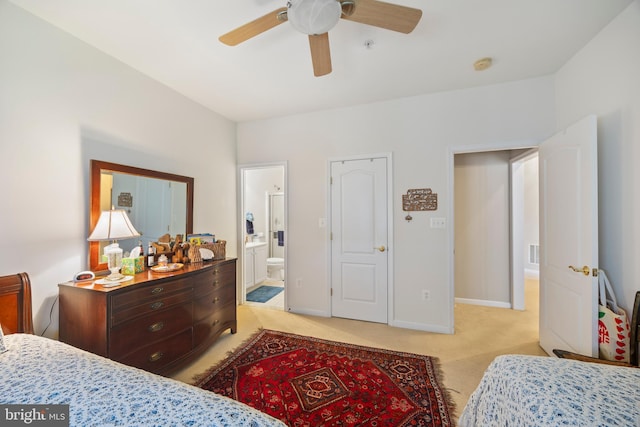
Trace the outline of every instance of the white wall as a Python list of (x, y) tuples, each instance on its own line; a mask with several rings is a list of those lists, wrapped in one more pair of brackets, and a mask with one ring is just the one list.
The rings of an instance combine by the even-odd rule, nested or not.
[[(74, 273), (87, 268), (88, 206), (88, 181), (89, 159), (96, 159), (195, 177), (195, 231), (211, 231), (228, 240), (227, 252), (233, 256), (236, 252), (235, 124), (191, 101), (6, 1), (0, 1), (0, 180), (4, 184), (0, 201), (0, 275), (28, 272), (32, 280), (34, 317), (36, 333), (41, 333), (49, 321), (49, 312), (58, 292), (56, 284), (70, 280)], [(57, 336), (57, 305), (53, 312), (53, 321), (46, 335)]]
[[(281, 166), (270, 167), (251, 169), (245, 171), (245, 199), (244, 203), (245, 211), (253, 212), (254, 218), (254, 234), (262, 232), (266, 242), (268, 231), (268, 216), (267, 193), (280, 192), (284, 191), (284, 172)], [(240, 214), (243, 218), (246, 212)]]
[[(450, 290), (452, 256), (447, 229), (429, 229), (429, 219), (434, 216), (450, 218), (448, 186), (450, 150), (455, 147), (475, 146), (484, 147), (494, 144), (511, 147), (533, 145), (553, 132), (555, 120), (553, 78), (547, 77), (493, 86), (414, 97), (354, 107), (238, 124), (238, 162), (243, 163), (289, 161), (287, 189), (289, 197), (288, 246), (289, 276), (297, 284), (301, 279), (301, 286), (289, 286), (288, 301), (293, 311), (325, 315), (330, 315), (328, 247), (328, 230), (318, 226), (318, 218), (327, 218), (327, 159), (362, 154), (393, 152), (394, 166), (394, 242), (390, 242), (394, 251), (395, 267), (394, 317), (390, 323), (398, 326), (447, 332), (454, 328), (448, 311), (453, 299)], [(405, 222), (400, 197), (412, 188), (431, 188), (438, 196), (438, 211), (415, 213), (413, 221)], [(431, 300), (422, 301), (421, 289), (430, 289)]]
[(564, 66), (555, 76), (557, 112), (557, 128), (562, 129), (589, 114), (598, 114), (599, 221), (600, 267), (606, 270), (616, 292), (618, 299), (627, 310), (632, 309), (635, 292), (640, 289), (640, 135), (640, 1), (636, 0)]

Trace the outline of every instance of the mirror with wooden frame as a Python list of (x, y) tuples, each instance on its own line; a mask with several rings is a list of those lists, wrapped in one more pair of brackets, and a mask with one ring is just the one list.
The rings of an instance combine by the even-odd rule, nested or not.
[[(173, 237), (178, 234), (185, 235), (193, 233), (193, 196), (194, 178), (96, 160), (91, 160), (90, 171), (90, 197), (89, 234), (95, 227), (102, 211), (113, 208), (125, 210), (134, 226), (141, 234), (140, 238), (117, 241), (125, 253), (142, 242), (145, 253), (149, 242), (155, 242), (161, 235), (169, 234)], [(89, 242), (89, 269), (93, 271), (107, 270), (107, 263), (102, 261), (103, 247), (111, 242)]]

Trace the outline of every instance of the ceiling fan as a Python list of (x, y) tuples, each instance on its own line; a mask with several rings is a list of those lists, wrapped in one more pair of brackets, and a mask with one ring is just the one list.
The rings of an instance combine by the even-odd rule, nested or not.
[(393, 4), (375, 0), (288, 0), (286, 7), (282, 7), (237, 28), (219, 37), (220, 42), (230, 46), (234, 46), (258, 35), (287, 21), (298, 31), (308, 35), (314, 72), (315, 77), (329, 74), (332, 70), (329, 44), (328, 31), (336, 25), (340, 18), (368, 25), (408, 34), (416, 27), (422, 15), (422, 10)]

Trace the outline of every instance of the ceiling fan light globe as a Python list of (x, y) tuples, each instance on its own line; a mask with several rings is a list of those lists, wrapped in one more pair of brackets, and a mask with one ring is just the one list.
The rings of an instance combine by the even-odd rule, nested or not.
[(297, 31), (310, 35), (318, 35), (326, 33), (335, 26), (341, 17), (342, 9), (340, 3), (335, 0), (289, 0), (288, 5), (288, 13), (287, 11), (288, 20)]

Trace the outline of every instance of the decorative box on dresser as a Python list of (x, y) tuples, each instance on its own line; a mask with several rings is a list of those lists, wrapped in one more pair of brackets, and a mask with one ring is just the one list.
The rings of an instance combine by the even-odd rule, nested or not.
[(134, 279), (115, 287), (104, 287), (93, 282), (59, 284), (60, 310), (60, 341), (105, 357), (159, 374), (166, 374), (183, 366), (211, 346), (226, 329), (237, 332), (236, 301), (236, 259), (227, 259), (213, 262), (188, 264), (182, 269), (172, 273), (158, 273), (148, 270), (134, 275)]

